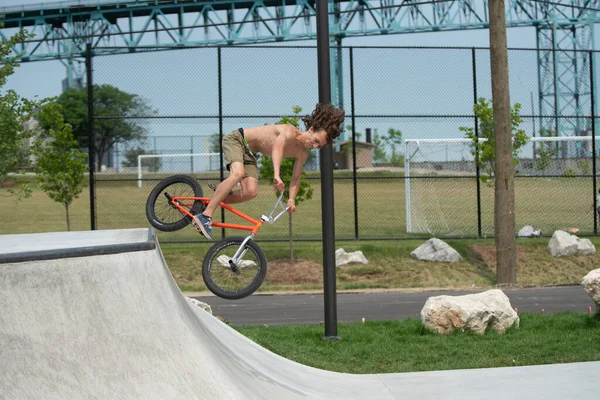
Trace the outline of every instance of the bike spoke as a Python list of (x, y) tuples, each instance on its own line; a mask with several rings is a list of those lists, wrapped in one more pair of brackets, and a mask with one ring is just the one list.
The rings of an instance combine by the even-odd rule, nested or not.
[(234, 292), (238, 292), (248, 287), (254, 280), (260, 271), (260, 262), (253, 249), (246, 247), (244, 256), (237, 264), (237, 270), (229, 265), (229, 261), (233, 256), (239, 247), (235, 246), (229, 246), (216, 253), (211, 262), (211, 277), (215, 284), (225, 291)]
[[(193, 188), (186, 184), (182, 183), (174, 183), (163, 190), (161, 195), (157, 199), (154, 205), (154, 213), (159, 219), (165, 223), (173, 223), (181, 220), (183, 216), (181, 212), (171, 204), (164, 194), (166, 192), (172, 197), (194, 197), (194, 193)], [(180, 204), (189, 210), (194, 205), (193, 204)]]

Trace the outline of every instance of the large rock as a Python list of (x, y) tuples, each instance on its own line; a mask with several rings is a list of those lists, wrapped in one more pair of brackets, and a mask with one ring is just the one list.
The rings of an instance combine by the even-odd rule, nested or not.
[(435, 238), (431, 238), (412, 252), (410, 254), (413, 259), (425, 261), (452, 262), (460, 261), (462, 258), (458, 252), (442, 240)]
[(595, 269), (590, 272), (583, 278), (582, 283), (587, 294), (592, 298), (596, 305), (596, 309), (599, 314), (600, 312), (600, 269)]
[(577, 241), (578, 246), (577, 251), (577, 255), (590, 255), (595, 254), (596, 250), (595, 246), (592, 243), (589, 239), (582, 239), (578, 238)]
[(594, 246), (589, 239), (580, 239), (576, 236), (562, 230), (558, 230), (553, 233), (548, 245), (548, 252), (554, 257), (564, 257), (574, 255), (587, 255), (594, 254), (596, 250)]
[(342, 248), (340, 248), (335, 251), (336, 263), (336, 267), (351, 263), (361, 263), (366, 264), (369, 262), (361, 251), (357, 251), (348, 253)]
[(210, 305), (204, 302), (202, 302), (196, 299), (188, 297), (185, 298), (191, 303), (201, 308), (212, 315), (213, 314), (212, 309)]
[(519, 326), (519, 317), (513, 309), (507, 296), (500, 289), (493, 289), (482, 293), (459, 296), (449, 296), (445, 295), (428, 298), (421, 312), (421, 318), (424, 326), (438, 333), (449, 333), (456, 329), (484, 334), (488, 326), (499, 333), (503, 333), (513, 325)]

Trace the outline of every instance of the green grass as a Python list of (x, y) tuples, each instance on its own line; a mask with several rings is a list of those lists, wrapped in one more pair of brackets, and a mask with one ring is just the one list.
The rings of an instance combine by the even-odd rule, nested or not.
[[(493, 245), (492, 239), (445, 239), (464, 257), (462, 262), (451, 264), (428, 263), (413, 260), (409, 254), (433, 234), (415, 238), (406, 233), (406, 217), (404, 209), (404, 181), (377, 176), (378, 179), (364, 179), (358, 183), (360, 237), (375, 238), (403, 237), (407, 240), (368, 241), (340, 239), (354, 237), (354, 206), (352, 180), (336, 180), (335, 185), (335, 215), (336, 248), (343, 247), (348, 251), (362, 250), (370, 265), (350, 265), (337, 269), (338, 289), (395, 288), (465, 288), (474, 285), (483, 287), (495, 284), (495, 269), (470, 253), (473, 245)], [(538, 178), (517, 180), (517, 227), (527, 224), (543, 229), (548, 236), (555, 230), (576, 226), (584, 233), (592, 230), (593, 220), (590, 216), (592, 199), (587, 199), (585, 193), (589, 192), (589, 179)], [(116, 180), (132, 176), (103, 176), (96, 190), (97, 229), (115, 229), (149, 227), (144, 210), (147, 197), (156, 182), (146, 181), (140, 189), (135, 181)], [(517, 263), (517, 283), (522, 284), (578, 284), (586, 273), (600, 265), (600, 255), (554, 259), (548, 256), (546, 248), (548, 242), (546, 238), (516, 241), (526, 249)], [(413, 192), (420, 197), (425, 208), (442, 210), (446, 223), (451, 223), (455, 234), (476, 233), (476, 211), (475, 181), (462, 179), (431, 179), (429, 183), (421, 185), (420, 194), (413, 184)], [(65, 231), (65, 208), (54, 202), (42, 191), (35, 189), (32, 198), (18, 202), (13, 198), (4, 196), (7, 189), (0, 189), (0, 234)], [(158, 232), (158, 238), (172, 273), (183, 290), (205, 290), (201, 275), (201, 263), (210, 243), (205, 241), (189, 226), (177, 232)], [(293, 215), (294, 249), (295, 258), (322, 263), (322, 243), (318, 241), (297, 241), (303, 238), (321, 238), (320, 181), (311, 180), (315, 191), (313, 199), (298, 206), (298, 211)], [(289, 258), (289, 248), (286, 242), (270, 242), (261, 239), (287, 240), (289, 230), (288, 217), (284, 216), (274, 224), (266, 224), (256, 238), (270, 261)], [(72, 230), (90, 230), (90, 210), (87, 188), (70, 207)], [(275, 198), (269, 184), (261, 183), (259, 197), (238, 207), (256, 218), (269, 211)], [(298, 290), (320, 290), (322, 283), (295, 278), (287, 283), (270, 281), (271, 273), (259, 291)], [(493, 216), (493, 190), (482, 184), (482, 196), (484, 233), (491, 232)], [(240, 222), (238, 218), (230, 215), (227, 222)], [(309, 276), (323, 276), (316, 268)], [(219, 239), (222, 230), (216, 229), (213, 235)], [(592, 237), (593, 243), (598, 246), (598, 238)], [(190, 241), (179, 245), (173, 241)]]
[[(517, 227), (532, 225), (548, 236), (557, 229), (579, 228), (581, 234), (593, 232), (593, 195), (588, 178), (522, 178), (515, 181)], [(477, 207), (476, 184), (474, 179), (451, 178), (411, 181), (412, 204), (422, 210), (420, 214), (429, 227), (439, 229), (442, 236), (477, 236)], [(428, 233), (415, 235), (406, 233), (405, 184), (404, 179), (391, 179), (370, 174), (360, 175), (378, 178), (359, 180), (357, 190), (359, 238), (430, 237)], [(157, 181), (145, 181), (142, 188), (137, 188), (137, 180), (131, 175), (101, 176), (96, 188), (97, 229), (137, 228), (149, 226), (145, 214), (145, 206), (148, 194)], [(33, 198), (19, 202), (6, 195), (6, 189), (0, 189), (0, 234), (58, 231), (66, 230), (64, 207), (50, 200), (45, 193), (35, 190)], [(299, 205), (292, 222), (294, 239), (321, 238), (321, 193), (319, 180), (310, 180), (314, 191), (313, 198)], [(335, 232), (338, 239), (355, 237), (354, 193), (352, 179), (335, 180), (334, 194), (335, 204)], [(270, 184), (260, 181), (258, 198), (239, 206), (240, 210), (256, 218), (270, 211), (275, 198)], [(89, 193), (87, 189), (71, 205), (73, 230), (87, 230), (90, 226), (90, 206)], [(493, 235), (493, 189), (482, 184), (481, 198), (483, 235)], [(284, 216), (273, 225), (268, 224), (261, 229), (260, 237), (271, 239), (286, 239), (289, 232), (288, 218)], [(162, 242), (180, 240), (199, 240), (194, 230), (186, 228), (178, 232), (158, 234)], [(226, 212), (227, 222), (240, 222), (238, 218)], [(417, 225), (418, 219), (413, 219), (413, 225)], [(37, 218), (30, 218), (34, 212)], [(206, 189), (206, 181), (201, 182)], [(116, 179), (133, 179), (128, 181)]]
[(411, 320), (338, 324), (339, 341), (322, 340), (324, 333), (323, 326), (239, 326), (234, 328), (262, 346), (284, 357), (312, 367), (340, 372), (362, 374), (501, 367), (592, 361), (600, 361), (600, 346), (597, 341), (600, 328), (600, 318), (584, 314), (568, 313), (544, 315), (522, 313), (520, 328), (513, 328), (501, 335), (491, 331), (482, 336), (458, 331), (447, 335), (438, 335), (423, 329), (420, 320)]
[[(495, 265), (487, 264), (470, 252), (473, 245), (488, 246), (488, 250), (493, 252), (493, 239), (473, 240), (455, 239), (446, 241), (461, 254), (464, 260), (454, 263), (436, 263), (413, 260), (409, 254), (424, 241), (422, 240), (385, 241), (336, 241), (336, 248), (343, 248), (349, 252), (361, 250), (368, 260), (368, 264), (350, 264), (336, 268), (337, 290), (348, 290), (378, 288), (442, 288), (469, 289), (474, 285), (482, 288), (495, 286)], [(548, 238), (518, 239), (517, 284), (528, 285), (579, 284), (587, 272), (600, 267), (600, 252), (590, 256), (575, 256), (563, 258), (552, 258), (547, 251)], [(266, 254), (270, 264), (267, 278), (258, 292), (306, 290), (322, 290), (322, 244), (318, 242), (298, 242), (294, 244), (295, 259), (308, 260), (314, 263), (310, 270), (303, 264), (285, 266), (289, 279), (287, 284), (281, 281), (271, 281), (274, 274), (273, 264), (278, 260), (289, 259), (289, 248), (287, 243), (259, 242)], [(201, 275), (201, 265), (204, 255), (211, 243), (203, 242), (195, 244), (162, 244), (161, 247), (171, 271), (182, 290), (195, 291), (206, 290)]]

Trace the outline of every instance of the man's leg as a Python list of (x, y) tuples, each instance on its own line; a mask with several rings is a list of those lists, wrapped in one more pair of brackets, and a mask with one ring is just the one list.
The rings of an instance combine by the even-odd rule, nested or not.
[[(258, 180), (253, 177), (247, 177), (242, 180), (241, 185), (241, 190), (237, 190), (232, 192), (228, 194), (226, 198), (222, 201), (227, 204), (233, 204), (242, 203), (250, 200), (256, 197), (258, 193)], [(221, 184), (217, 185), (217, 190), (221, 189), (220, 188)]]
[(212, 240), (212, 231), (211, 227), (212, 221), (212, 216), (215, 210), (218, 206), (228, 195), (231, 190), (244, 176), (244, 166), (242, 162), (232, 162), (229, 166), (230, 174), (228, 178), (221, 182), (203, 213), (194, 216), (193, 220), (194, 224), (207, 239)]
[(227, 199), (233, 196), (237, 197), (236, 193), (241, 191), (232, 192), (234, 194), (228, 194), (231, 190), (238, 182), (242, 181), (244, 174), (244, 165), (240, 162), (234, 162), (230, 164), (230, 173), (229, 177), (220, 183), (217, 187), (215, 192), (205, 210), (202, 214), (210, 218), (220, 203), (224, 201), (228, 203)]

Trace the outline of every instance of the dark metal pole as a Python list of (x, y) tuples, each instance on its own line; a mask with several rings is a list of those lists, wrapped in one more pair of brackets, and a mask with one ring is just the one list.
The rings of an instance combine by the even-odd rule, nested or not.
[(95, 146), (94, 115), (93, 84), (92, 46), (91, 43), (86, 43), (86, 71), (87, 75), (88, 111), (88, 147), (89, 169), (89, 184), (90, 202), (91, 230), (96, 230), (95, 190), (95, 169), (96, 165), (95, 160), (96, 157)]
[[(322, 218), (324, 285), (325, 339), (337, 339), (337, 316), (336, 291), (334, 209), (333, 172), (333, 148), (330, 144), (320, 149), (320, 155), (322, 210)], [(330, 51), (329, 39), (328, 0), (316, 0), (316, 13), (318, 72), (319, 102), (325, 104), (331, 103)]]
[[(222, 143), (223, 135), (223, 115), (222, 92), (222, 48), (218, 46), (218, 102), (219, 124), (219, 141), (220, 163), (220, 179), (221, 183), (224, 179), (224, 173), (223, 166), (224, 160)], [(225, 210), (221, 207), (221, 222), (225, 222)], [(221, 228), (221, 237), (224, 238), (225, 236), (225, 228)]]
[(352, 124), (352, 141), (353, 163), (353, 173), (354, 207), (355, 231), (355, 239), (359, 240), (358, 208), (357, 183), (356, 155), (356, 140), (355, 111), (354, 88), (354, 79), (353, 56), (353, 49), (352, 47), (349, 49), (350, 53), (350, 82), (351, 98), (352, 118), (351, 116)]
[(594, 84), (594, 73), (593, 52), (589, 51), (590, 81), (591, 107), (591, 124), (592, 146), (593, 180), (592, 185), (593, 183), (594, 213), (594, 234), (597, 235), (598, 233), (598, 222), (596, 218), (597, 209), (598, 205), (596, 200), (597, 188), (596, 177), (597, 165), (596, 160), (595, 117), (596, 119), (595, 110), (595, 98), (594, 93), (595, 89)]
[[(478, 234), (478, 238), (482, 238), (482, 230), (481, 207), (481, 190), (480, 179), (479, 156), (479, 152), (476, 148), (475, 162), (476, 170), (476, 178), (477, 200), (477, 216)], [(474, 105), (478, 103), (477, 86), (476, 61), (476, 51), (474, 47), (472, 49), (472, 61), (473, 81), (473, 85)], [(474, 129), (476, 138), (479, 138), (478, 129), (478, 118), (476, 114), (474, 114), (475, 123)]]

